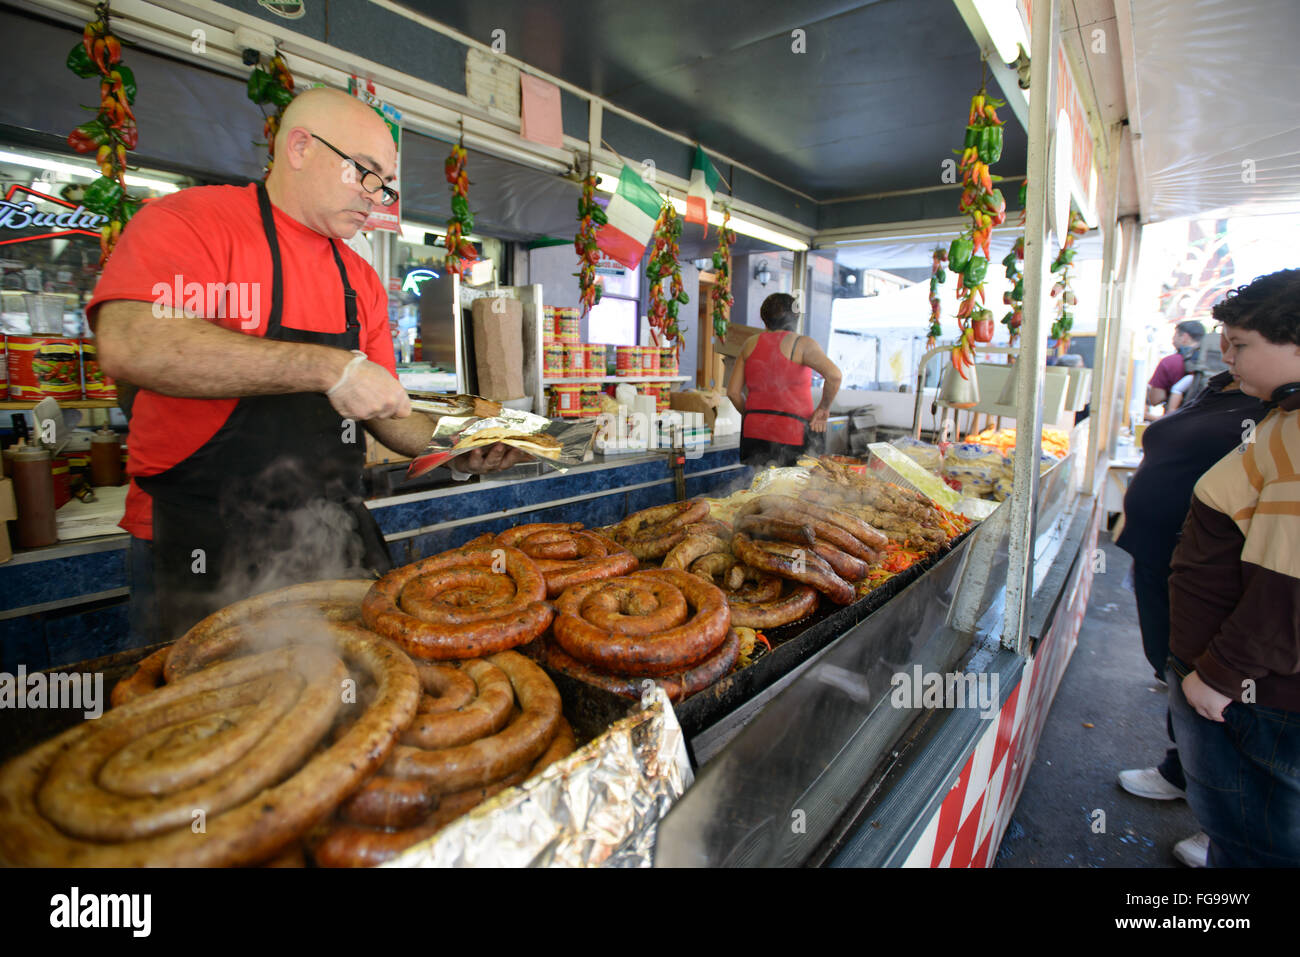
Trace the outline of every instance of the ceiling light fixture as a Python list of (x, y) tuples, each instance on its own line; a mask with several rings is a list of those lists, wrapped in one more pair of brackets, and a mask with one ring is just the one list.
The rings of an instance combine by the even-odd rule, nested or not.
[(1019, 8), (1018, 0), (972, 0), (975, 11), (984, 26), (1000, 60), (1007, 64), (1015, 63), (1019, 57), (1021, 48), (1028, 49), (1030, 41)]
[[(64, 162), (0, 150), (0, 163), (9, 163), (26, 167), (94, 179), (98, 179), (102, 175), (98, 169), (84, 167)], [(164, 194), (177, 192), (181, 187), (173, 183), (128, 173), (125, 177), (126, 185), (139, 187)]]

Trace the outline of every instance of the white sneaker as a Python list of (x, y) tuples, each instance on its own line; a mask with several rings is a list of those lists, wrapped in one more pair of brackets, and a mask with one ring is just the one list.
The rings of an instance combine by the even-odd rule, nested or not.
[(1155, 800), (1172, 800), (1185, 798), (1184, 790), (1176, 787), (1166, 780), (1156, 768), (1122, 770), (1118, 776), (1119, 783), (1123, 789), (1134, 795)]
[(1208, 868), (1209, 837), (1207, 833), (1199, 832), (1178, 842), (1173, 849), (1173, 855), (1180, 863), (1192, 868)]

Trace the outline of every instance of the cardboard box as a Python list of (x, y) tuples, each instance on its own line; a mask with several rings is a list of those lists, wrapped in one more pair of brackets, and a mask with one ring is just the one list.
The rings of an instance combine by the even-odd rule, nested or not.
[(714, 350), (721, 355), (733, 358), (739, 356), (741, 351), (748, 340), (754, 336), (766, 331), (764, 327), (757, 327), (729, 322), (726, 337), (721, 344), (714, 342)]
[(370, 433), (366, 431), (366, 466), (405, 462), (410, 461), (409, 457), (390, 449), (375, 439)]
[(0, 563), (6, 562), (12, 558), (13, 554), (9, 533), (9, 527), (8, 522), (17, 519), (16, 499), (14, 495), (12, 479), (3, 477), (0, 481), (0, 522), (3, 522), (3, 534), (0, 534)]
[(714, 393), (699, 390), (669, 392), (670, 409), (678, 411), (703, 413), (705, 424), (709, 429), (713, 428), (717, 413), (717, 405), (722, 397), (720, 393)]

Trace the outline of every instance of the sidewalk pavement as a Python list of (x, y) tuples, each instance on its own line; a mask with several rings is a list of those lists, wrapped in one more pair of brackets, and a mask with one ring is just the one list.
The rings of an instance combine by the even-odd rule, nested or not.
[(1185, 800), (1155, 801), (1130, 795), (1119, 786), (1115, 775), (1123, 769), (1158, 765), (1168, 746), (1165, 729), (1166, 687), (1156, 680), (1143, 654), (1134, 595), (1125, 583), (1132, 560), (1113, 545), (1103, 530), (1105, 572), (1095, 573), (1092, 593), (1077, 645), (1053, 702), (1025, 787), (995, 859), (995, 867), (1181, 867), (1172, 856), (1172, 845), (1200, 829)]

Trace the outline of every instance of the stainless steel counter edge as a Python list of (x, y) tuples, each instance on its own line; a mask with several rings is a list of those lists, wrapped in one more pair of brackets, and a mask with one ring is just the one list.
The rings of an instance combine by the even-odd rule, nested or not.
[[(592, 461), (568, 468), (565, 472), (552, 471), (541, 475), (509, 480), (490, 480), (467, 481), (452, 487), (430, 489), (393, 496), (369, 500), (365, 503), (368, 508), (373, 509), (427, 500), (511, 484), (530, 483), (567, 476), (581, 472), (640, 465), (665, 459), (666, 452), (618, 455), (610, 457), (598, 456)], [(16, 552), (10, 560), (0, 565), (0, 569), (36, 562), (42, 562), (126, 548), (131, 537), (125, 532), (63, 542), (41, 548)], [(701, 454), (731, 450), (739, 447), (739, 437), (729, 437), (702, 447)], [(385, 535), (386, 540), (392, 541), (411, 536), (411, 530)]]

